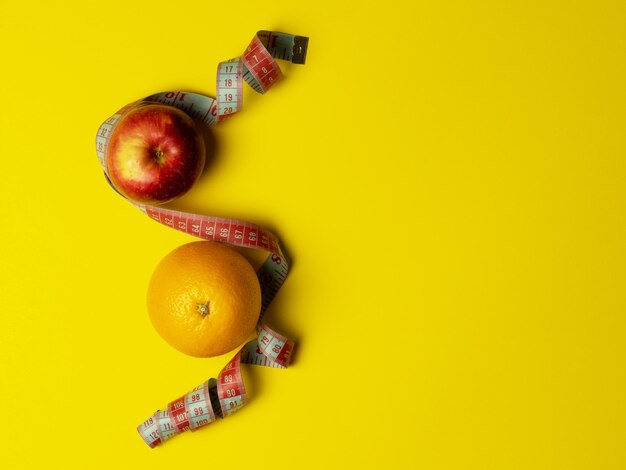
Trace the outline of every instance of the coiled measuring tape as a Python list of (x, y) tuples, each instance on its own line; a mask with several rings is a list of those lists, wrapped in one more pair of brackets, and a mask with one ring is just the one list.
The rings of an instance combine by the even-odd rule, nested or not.
[[(172, 402), (164, 410), (159, 410), (138, 426), (137, 430), (146, 443), (153, 448), (185, 430), (194, 431), (215, 421), (218, 417), (225, 418), (239, 409), (246, 403), (247, 397), (240, 369), (241, 363), (280, 368), (288, 367), (295, 343), (264, 324), (263, 317), (271, 302), (284, 282), (288, 273), (288, 262), (280, 248), (277, 237), (255, 224), (239, 220), (200, 215), (131, 202), (141, 211), (162, 224), (197, 237), (231, 245), (268, 251), (268, 257), (257, 272), (262, 294), (262, 305), (256, 329), (258, 338), (244, 345), (221, 371), (216, 379), (212, 378)], [(281, 59), (304, 65), (309, 38), (276, 32), (258, 31), (242, 56), (220, 63), (217, 70), (216, 99), (192, 92), (172, 91), (154, 94), (125, 106), (99, 126), (96, 138), (96, 151), (108, 182), (112, 187), (106, 166), (106, 156), (111, 135), (116, 126), (129, 111), (146, 103), (159, 103), (174, 106), (184, 111), (196, 120), (210, 126), (240, 111), (242, 104), (242, 85), (245, 80), (256, 92), (264, 93), (282, 78), (281, 70), (274, 59)]]

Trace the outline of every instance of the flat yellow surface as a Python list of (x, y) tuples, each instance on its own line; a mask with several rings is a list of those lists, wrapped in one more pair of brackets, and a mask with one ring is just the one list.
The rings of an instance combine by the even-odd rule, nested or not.
[[(4, 2), (0, 8), (0, 213), (2, 244), (0, 252), (0, 398), (5, 422), (0, 427), (2, 468), (233, 468), (622, 469), (626, 467), (626, 215), (626, 5), (623, 1), (343, 2), (241, 2), (113, 0), (104, 2)], [(299, 341), (294, 364), (288, 371), (248, 367), (243, 371), (251, 399), (243, 410), (196, 433), (187, 433), (152, 451), (141, 440), (134, 428), (154, 411), (219, 371), (231, 356), (203, 360), (186, 357), (169, 347), (153, 330), (144, 305), (149, 274), (166, 253), (193, 238), (153, 222), (109, 189), (95, 155), (94, 140), (98, 125), (126, 103), (155, 92), (174, 89), (214, 94), (217, 62), (239, 55), (259, 28), (310, 36), (306, 66), (281, 63), (286, 79), (263, 97), (245, 88), (244, 113), (216, 127), (218, 154), (198, 185), (172, 207), (252, 221), (274, 230), (292, 259), (293, 269), (267, 316), (268, 323)]]

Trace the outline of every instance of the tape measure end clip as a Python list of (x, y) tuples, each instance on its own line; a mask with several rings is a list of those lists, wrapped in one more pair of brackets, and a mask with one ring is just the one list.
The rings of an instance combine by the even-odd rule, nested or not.
[(305, 64), (309, 38), (301, 36), (295, 36), (294, 41), (292, 59), (292, 63), (297, 64)]

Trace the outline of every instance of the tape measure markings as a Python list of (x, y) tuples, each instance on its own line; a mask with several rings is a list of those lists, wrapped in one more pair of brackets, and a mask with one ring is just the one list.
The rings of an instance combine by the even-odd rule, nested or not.
[(259, 351), (266, 356), (269, 360), (277, 363), (285, 367), (288, 367), (295, 344), (293, 341), (281, 335), (263, 323), (261, 323), (261, 330), (259, 333), (257, 342), (258, 344)]
[(247, 248), (262, 249), (277, 255), (281, 254), (277, 239), (275, 235), (255, 224), (239, 220), (200, 215), (150, 206), (136, 205), (141, 210), (154, 220), (167, 226), (194, 236), (200, 237), (209, 240), (217, 241)]
[(126, 112), (135, 107), (137, 102), (133, 102), (125, 106), (112, 116), (105, 121), (100, 127), (97, 133), (96, 140), (96, 153), (103, 168), (106, 168), (106, 154), (110, 140), (110, 135), (117, 124)]
[(167, 91), (154, 94), (147, 97), (142, 100), (144, 102), (151, 102), (174, 106), (186, 112), (193, 118), (209, 126), (214, 125), (217, 121), (217, 105), (216, 100), (211, 97), (191, 92)]
[(252, 88), (259, 93), (263, 92), (260, 84), (255, 80), (253, 75), (252, 75), (244, 63), (243, 69), (243, 73), (242, 77), (245, 82)]
[(282, 78), (282, 72), (267, 50), (263, 45), (257, 34), (248, 47), (246, 53), (242, 56), (242, 60), (250, 73), (261, 87), (261, 93), (265, 93), (271, 86)]
[(272, 361), (264, 354), (262, 352), (258, 344), (258, 341), (252, 341), (248, 343), (242, 349), (241, 363), (270, 367), (284, 369), (286, 367), (274, 361)]
[(186, 395), (184, 395), (179, 398), (169, 403), (167, 409), (169, 415), (170, 415), (173, 424), (177, 431), (178, 432), (183, 432), (189, 429), (189, 417), (186, 400)]
[(210, 398), (209, 385), (207, 380), (205, 382), (188, 393), (186, 403), (189, 415), (189, 429), (193, 431), (216, 420), (216, 418)]
[(160, 434), (158, 430), (158, 423), (156, 417), (156, 413), (155, 413), (141, 424), (137, 429), (140, 435), (147, 444), (152, 448), (160, 444), (161, 443)]
[(242, 99), (243, 89), (242, 84), (243, 64), (239, 57), (231, 60), (222, 62), (218, 65), (218, 69), (216, 82), (217, 116), (218, 122), (240, 111), (242, 106)]
[(274, 253), (268, 257), (264, 263), (257, 272), (260, 284), (264, 287), (262, 290), (262, 303), (261, 318), (284, 282), (288, 272), (288, 264), (286, 259), (282, 253)]
[(271, 31), (259, 31), (257, 35), (264, 47), (266, 47), (272, 57), (286, 60), (296, 64), (304, 64), (306, 60), (306, 56), (308, 47), (308, 37), (293, 35)]
[(168, 440), (178, 433), (176, 429), (173, 425), (171, 418), (167, 410), (159, 410), (155, 415), (157, 424), (157, 428), (161, 443)]
[[(222, 370), (217, 379), (212, 378), (170, 403), (165, 410), (159, 410), (137, 427), (137, 431), (151, 448), (187, 430), (193, 431), (216, 420), (230, 415), (246, 403), (247, 397), (240, 369), (242, 363), (278, 368), (288, 367), (295, 343), (274, 331), (263, 322), (264, 313), (284, 282), (288, 272), (288, 263), (281, 250), (275, 235), (255, 224), (235, 219), (206, 216), (133, 203), (140, 210), (159, 223), (197, 237), (222, 243), (267, 251), (268, 256), (257, 272), (262, 294), (262, 305), (256, 329), (258, 338), (244, 345)], [(96, 136), (96, 152), (108, 182), (115, 189), (108, 177), (106, 165), (106, 156), (111, 136), (120, 120), (132, 109), (152, 103), (159, 103), (177, 107), (198, 121), (210, 126), (239, 111), (242, 103), (242, 82), (246, 81), (256, 91), (264, 93), (282, 78), (282, 72), (273, 57), (288, 59), (295, 63), (304, 63), (309, 38), (260, 30), (241, 57), (222, 62), (217, 66), (216, 99), (188, 91), (169, 91), (157, 93), (123, 107), (100, 126)]]
[(247, 397), (240, 370), (240, 362), (241, 352), (238, 352), (232, 360), (223, 368), (218, 377), (217, 382), (217, 388), (223, 417), (229, 416), (245, 404)]

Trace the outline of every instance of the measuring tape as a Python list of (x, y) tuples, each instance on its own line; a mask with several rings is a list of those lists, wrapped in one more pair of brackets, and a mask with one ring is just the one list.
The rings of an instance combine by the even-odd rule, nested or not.
[[(255, 224), (239, 220), (194, 214), (131, 202), (145, 214), (162, 224), (197, 237), (231, 245), (268, 251), (268, 257), (257, 272), (262, 294), (262, 305), (256, 329), (258, 337), (244, 345), (216, 377), (210, 379), (169, 404), (165, 409), (157, 411), (136, 429), (149, 447), (155, 447), (176, 435), (187, 430), (193, 431), (234, 413), (246, 403), (247, 397), (240, 369), (241, 363), (287, 369), (295, 343), (264, 324), (263, 317), (271, 302), (284, 282), (288, 273), (288, 262), (281, 250), (276, 236)], [(96, 135), (96, 152), (108, 182), (115, 189), (108, 176), (106, 157), (111, 135), (122, 118), (133, 109), (147, 103), (159, 103), (177, 107), (198, 121), (210, 126), (240, 112), (242, 104), (242, 85), (244, 81), (259, 93), (264, 93), (282, 78), (282, 72), (274, 59), (284, 59), (296, 64), (305, 64), (308, 41), (306, 37), (268, 31), (258, 31), (242, 56), (219, 63), (217, 70), (216, 99), (192, 92), (174, 91), (157, 93), (127, 105), (101, 124)]]

